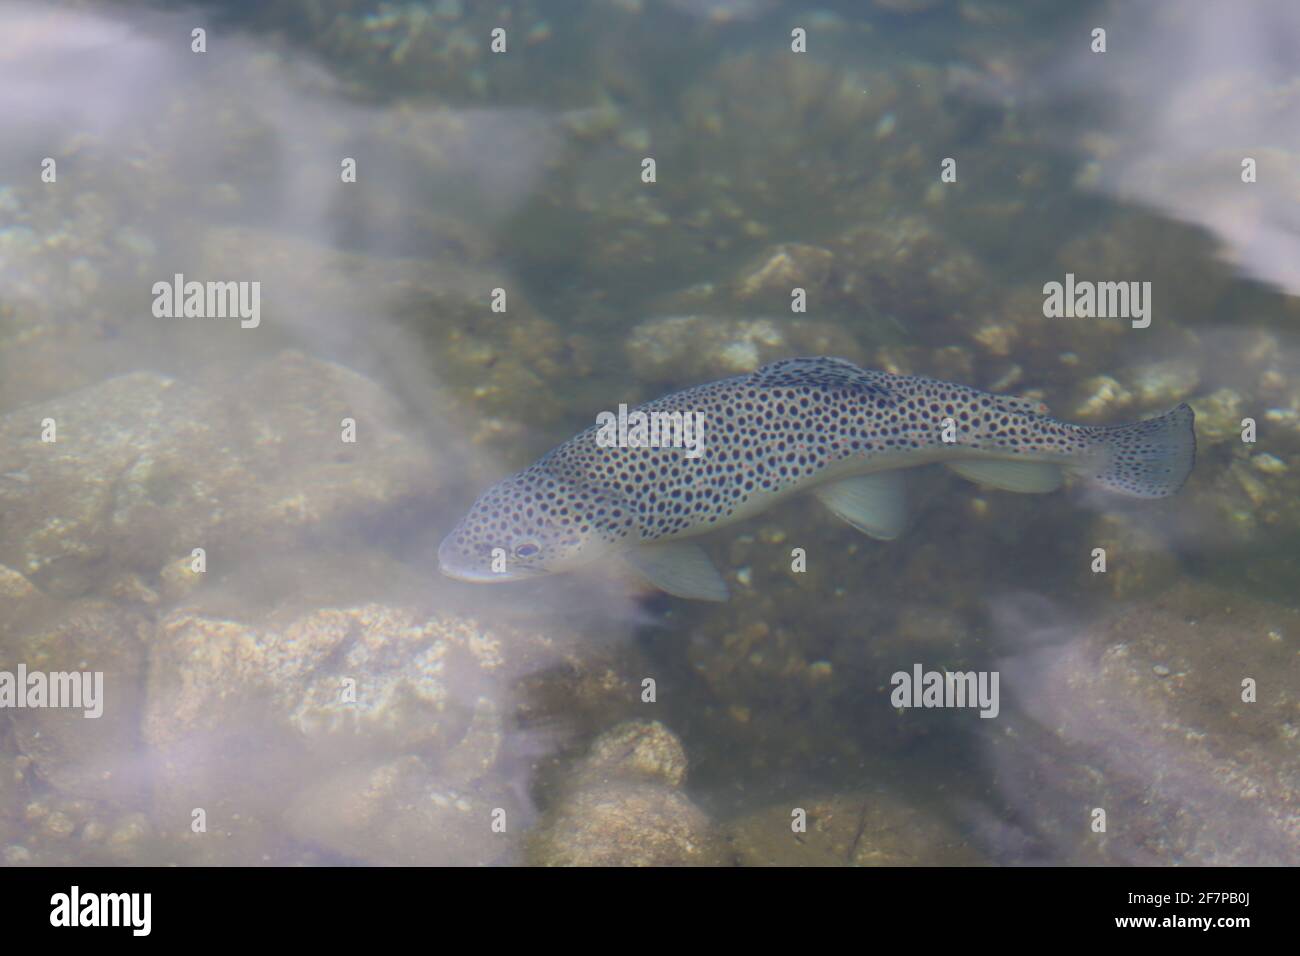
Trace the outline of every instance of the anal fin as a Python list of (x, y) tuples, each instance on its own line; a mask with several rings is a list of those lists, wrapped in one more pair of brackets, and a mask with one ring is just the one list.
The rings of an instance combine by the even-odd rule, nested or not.
[(671, 541), (663, 543), (640, 545), (624, 553), (625, 560), (654, 586), (670, 594), (683, 598), (726, 602), (730, 595), (726, 582), (700, 546), (690, 542)]
[(1026, 461), (992, 461), (979, 461), (945, 462), (946, 467), (969, 480), (998, 489), (1023, 493), (1044, 493), (1054, 491), (1062, 484), (1063, 476), (1060, 466), (1050, 463)]
[(906, 498), (901, 472), (896, 470), (842, 479), (817, 487), (814, 491), (815, 496), (841, 519), (872, 537), (884, 540), (892, 540), (901, 534), (906, 522)]

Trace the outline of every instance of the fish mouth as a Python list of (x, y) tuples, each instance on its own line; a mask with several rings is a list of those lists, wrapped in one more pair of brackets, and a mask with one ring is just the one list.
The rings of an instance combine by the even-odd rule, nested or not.
[(440, 562), (439, 568), (441, 573), (446, 577), (463, 582), (484, 584), (520, 580), (536, 577), (544, 573), (538, 570), (530, 569), (514, 569), (504, 572), (497, 572), (486, 570), (459, 568)]
[(546, 573), (543, 569), (518, 566), (503, 572), (496, 572), (487, 567), (468, 567), (458, 561), (459, 555), (451, 555), (451, 539), (449, 538), (440, 545), (438, 556), (439, 571), (446, 577), (463, 582), (476, 583), (493, 583), (531, 578)]
[(440, 562), (439, 569), (444, 576), (454, 580), (472, 583), (489, 583), (494, 580), (503, 580), (506, 575), (499, 575), (486, 572), (456, 568)]

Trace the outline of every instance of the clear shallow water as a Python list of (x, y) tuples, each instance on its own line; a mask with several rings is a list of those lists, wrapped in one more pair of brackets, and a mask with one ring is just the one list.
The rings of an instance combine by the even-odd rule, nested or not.
[[(0, 669), (102, 671), (105, 715), (10, 708), (0, 731), (0, 839), (6, 863), (1240, 863), (1296, 863), (1296, 457), (1300, 416), (1294, 341), (1294, 66), (1300, 26), (1285, 4), (1252, 3), (1228, 21), (1207, 10), (1100, 5), (1068, 15), (1033, 4), (522, 3), (338, 4), (308, 1), (166, 10), (133, 4), (0, 5), (0, 566)], [(1039, 497), (989, 491), (930, 470), (908, 474), (913, 517), (898, 542), (875, 543), (803, 500), (706, 539), (735, 593), (721, 606), (635, 596), (613, 572), (475, 589), (438, 576), (433, 549), (481, 489), (590, 424), (596, 412), (796, 354), (824, 354), (1040, 399), (1070, 422), (1129, 422), (1189, 400), (1197, 412), (1199, 463), (1185, 491), (1168, 501), (1131, 503), (1077, 488)], [(999, 674), (1000, 713), (892, 707), (891, 678), (916, 667)], [(1151, 321), (1044, 317), (1044, 283), (1083, 280), (1151, 282)], [(261, 282), (260, 319), (156, 317), (154, 283), (186, 279)], [(1096, 25), (1107, 28), (1108, 53), (1088, 49)], [(506, 28), (506, 53), (486, 48), (493, 27)], [(807, 312), (790, 312), (794, 285), (808, 290)], [(790, 52), (793, 28), (807, 29), (808, 53)], [(194, 26), (207, 28), (207, 53), (190, 51)], [(791, 548), (807, 552), (808, 571), (791, 573)]]

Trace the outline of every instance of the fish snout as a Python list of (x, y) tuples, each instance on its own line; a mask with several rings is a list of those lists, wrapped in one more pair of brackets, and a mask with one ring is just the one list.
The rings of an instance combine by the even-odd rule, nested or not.
[(454, 531), (441, 542), (438, 551), (439, 570), (444, 576), (457, 580), (475, 583), (489, 583), (524, 579), (547, 573), (546, 568), (534, 567), (510, 558), (510, 551), (504, 545), (495, 547), (483, 542), (474, 543), (466, 540), (458, 531)]
[(446, 577), (466, 581), (480, 581), (491, 580), (490, 571), (490, 562), (478, 562), (473, 560), (473, 555), (459, 537), (458, 532), (454, 530), (444, 538), (438, 549), (438, 563), (440, 572)]

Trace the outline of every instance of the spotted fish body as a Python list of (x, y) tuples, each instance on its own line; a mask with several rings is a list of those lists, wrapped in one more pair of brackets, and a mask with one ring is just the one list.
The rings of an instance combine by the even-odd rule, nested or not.
[(656, 586), (679, 596), (718, 600), (727, 598), (725, 582), (690, 537), (748, 518), (795, 494), (811, 491), (836, 514), (873, 537), (891, 540), (906, 523), (901, 469), (940, 462), (970, 480), (1012, 491), (1043, 492), (1058, 488), (1066, 471), (1130, 496), (1153, 498), (1172, 494), (1183, 484), (1194, 463), (1193, 413), (1186, 403), (1157, 418), (1129, 425), (1084, 427), (1050, 418), (1041, 404), (928, 378), (864, 370), (845, 360), (821, 357), (780, 360), (752, 373), (680, 390), (639, 407), (642, 412), (703, 414), (707, 429), (703, 453), (694, 458), (675, 447), (603, 447), (594, 425), (484, 493), (439, 548), (440, 568), (449, 576), (470, 581), (500, 581), (568, 570), (616, 555), (626, 559)]

